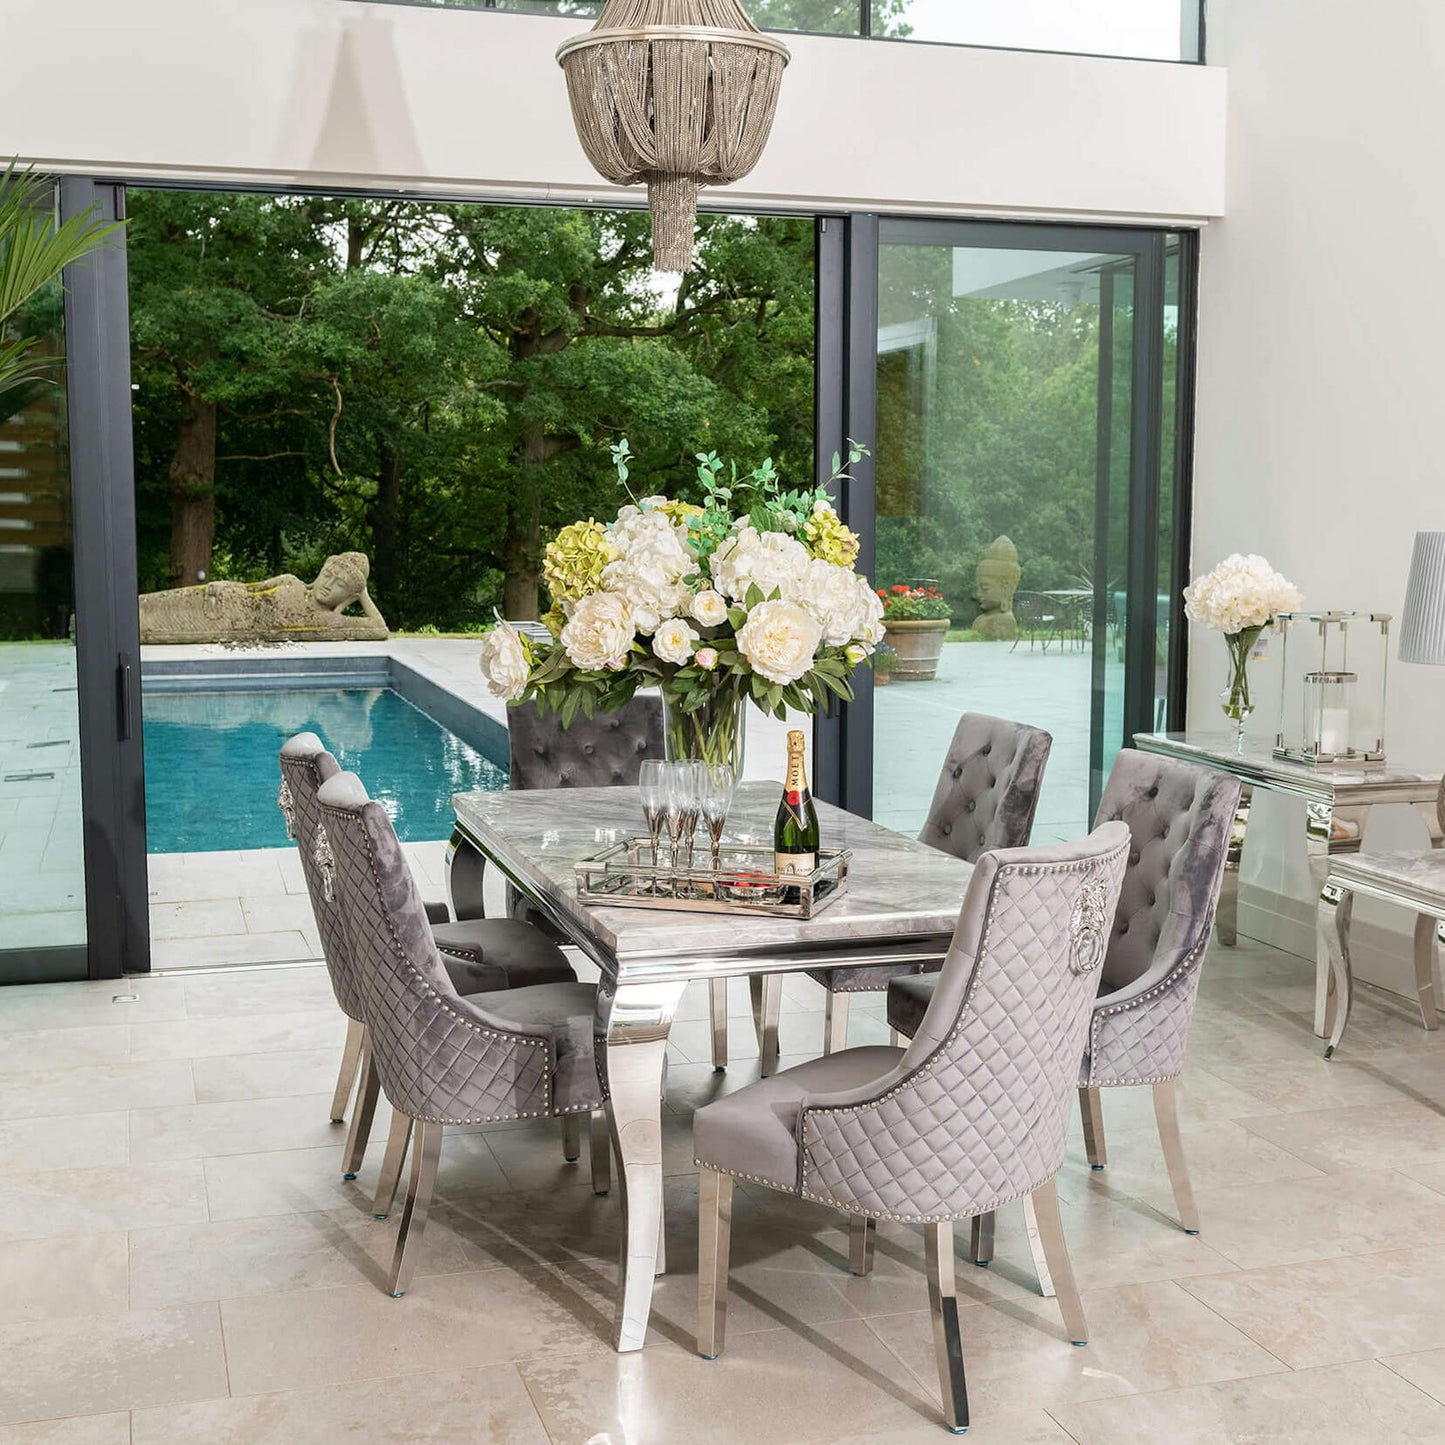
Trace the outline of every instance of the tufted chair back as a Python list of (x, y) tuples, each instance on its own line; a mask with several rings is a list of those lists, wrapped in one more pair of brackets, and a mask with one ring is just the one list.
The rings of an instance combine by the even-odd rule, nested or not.
[(660, 695), (643, 693), (615, 712), (600, 712), (590, 719), (579, 714), (565, 729), (555, 709), (543, 715), (533, 700), (509, 707), (507, 713), (511, 755), (510, 788), (520, 790), (637, 784), (643, 759), (664, 757), (662, 707)]
[(948, 955), (923, 1023), (895, 1069), (857, 1091), (804, 1097), (800, 1115), (801, 1193), (853, 1212), (925, 1222), (988, 1211), (1049, 1181), (1063, 1163), (1067, 1131), (1066, 1102), (1077, 1081), (1077, 1068), (1129, 849), (1128, 829), (1111, 822), (1080, 842), (986, 853), (976, 864)]
[(1051, 750), (1052, 736), (1045, 731), (978, 713), (964, 713), (955, 730), (919, 840), (970, 863), (992, 849), (1023, 847), (1029, 840), (1043, 773)]
[(323, 876), (330, 871), (358, 964), (373, 1056), (383, 1090), (394, 1107), (415, 1119), (448, 1123), (476, 1123), (548, 1115), (556, 1045), (552, 1028), (540, 1023), (522, 1031), (457, 993), (441, 961), (423, 904), (389, 818), (380, 805), (370, 800), (355, 773), (337, 772), (319, 791), (318, 864)]
[(1217, 771), (1125, 748), (1117, 754), (1098, 810), (1096, 825), (1120, 819), (1128, 826), (1132, 840), (1129, 861), (1103, 973), (1101, 991), (1112, 991), (1135, 983), (1148, 973), (1167, 975), (1209, 935), (1240, 790), (1239, 780)]
[(332, 987), (339, 1006), (349, 1018), (364, 1022), (360, 975), (353, 961), (350, 940), (338, 900), (325, 898), (322, 876), (315, 857), (316, 830), (319, 820), (318, 791), (323, 784), (341, 770), (337, 761), (314, 732), (302, 732), (287, 740), (280, 751), (281, 791), (277, 798), (287, 821), (288, 834), (298, 842), (301, 864)]

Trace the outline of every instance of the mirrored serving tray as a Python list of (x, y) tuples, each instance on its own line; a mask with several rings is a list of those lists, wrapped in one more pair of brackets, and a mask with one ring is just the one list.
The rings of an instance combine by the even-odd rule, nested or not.
[[(808, 920), (846, 892), (850, 850), (820, 849), (817, 868), (805, 875), (780, 875), (774, 871), (774, 853), (770, 847), (724, 844), (716, 871), (712, 867), (710, 847), (705, 838), (698, 842), (691, 867), (669, 867), (666, 862), (653, 863), (650, 838), (642, 837), (622, 841), (575, 865), (578, 897), (598, 905), (777, 916)], [(665, 843), (660, 857), (669, 857)]]

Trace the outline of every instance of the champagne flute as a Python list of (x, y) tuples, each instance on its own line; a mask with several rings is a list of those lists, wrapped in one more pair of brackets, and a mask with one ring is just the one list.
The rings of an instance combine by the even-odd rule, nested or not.
[(686, 849), (686, 866), (690, 869), (693, 863), (695, 836), (706, 790), (707, 772), (706, 765), (699, 761), (690, 761), (677, 764), (682, 780), (680, 784), (681, 812), (681, 829)]
[(670, 841), (670, 867), (676, 869), (679, 865), (688, 786), (685, 772), (687, 764), (673, 762), (665, 764), (664, 805), (665, 819)]
[(734, 769), (728, 764), (717, 764), (707, 767), (702, 806), (702, 812), (710, 834), (713, 872), (719, 871), (722, 837), (735, 789)]
[(651, 860), (654, 870), (658, 864), (659, 838), (666, 814), (666, 765), (662, 760), (648, 759), (641, 763), (639, 783), (642, 804), (651, 840)]

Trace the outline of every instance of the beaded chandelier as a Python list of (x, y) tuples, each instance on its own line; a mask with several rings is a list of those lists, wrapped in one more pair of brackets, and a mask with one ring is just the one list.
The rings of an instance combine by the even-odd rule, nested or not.
[(594, 28), (560, 46), (556, 56), (566, 75), (575, 127), (589, 160), (608, 181), (625, 185), (647, 182), (654, 232), (654, 261), (661, 271), (691, 270), (699, 187), (730, 183), (748, 174), (761, 156), (773, 121), (782, 73), (790, 55), (785, 45), (755, 28), (738, 0), (608, 0)]

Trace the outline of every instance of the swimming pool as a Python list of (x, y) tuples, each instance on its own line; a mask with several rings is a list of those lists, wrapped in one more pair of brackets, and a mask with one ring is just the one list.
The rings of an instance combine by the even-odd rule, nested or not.
[(314, 730), (345, 768), (358, 772), (373, 797), (384, 805), (403, 841), (446, 840), (453, 824), (452, 793), (506, 788), (507, 767), (462, 739), (389, 687), (286, 687), (145, 692), (143, 704), (148, 852), (197, 852), (288, 846), (282, 816), (275, 801), (279, 781), (278, 756), (282, 742), (299, 731)]

